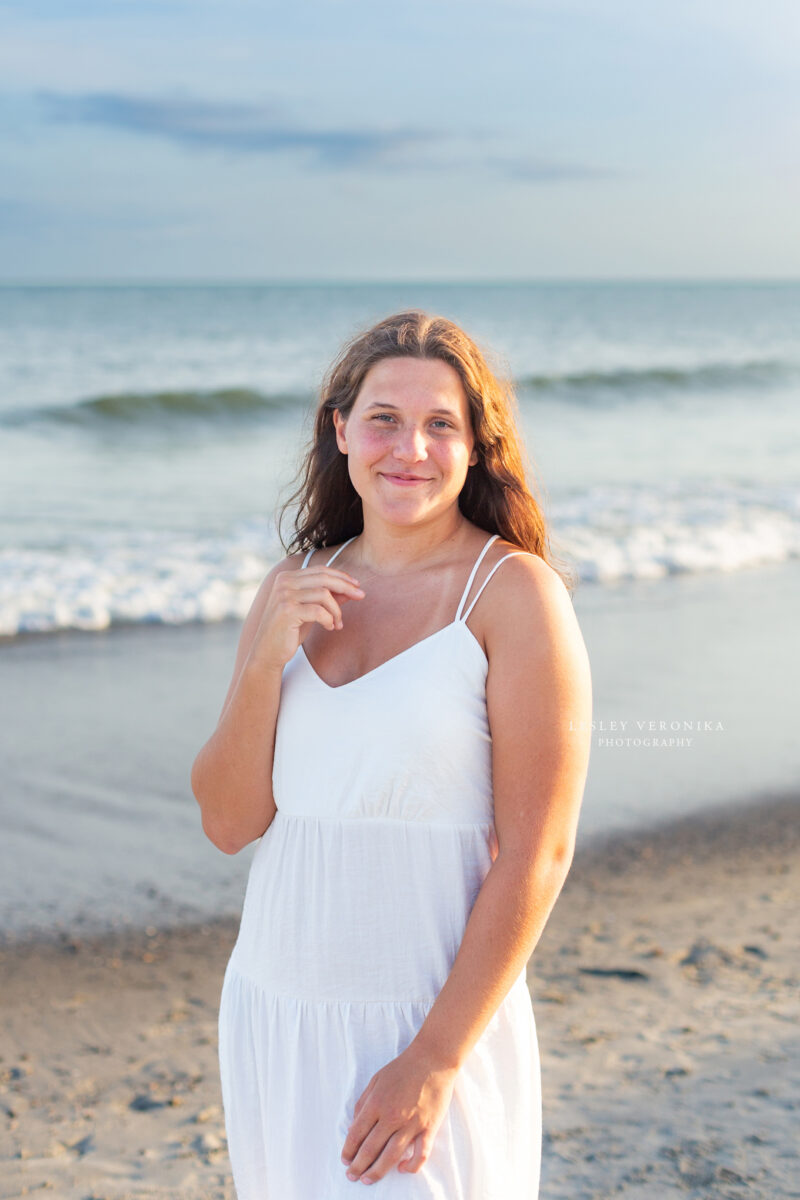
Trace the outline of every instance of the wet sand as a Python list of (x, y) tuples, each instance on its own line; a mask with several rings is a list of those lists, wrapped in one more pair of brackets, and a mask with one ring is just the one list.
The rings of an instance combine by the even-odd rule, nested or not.
[[(748, 806), (710, 810), (642, 832), (611, 835), (578, 851), (569, 878), (528, 968), (542, 1058), (544, 1118), (541, 1200), (661, 1200), (669, 1196), (775, 1200), (800, 1195), (797, 1127), (800, 1108), (800, 971), (800, 799), (767, 797)], [(121, 1200), (136, 1197), (233, 1200), (222, 1118), (216, 1055), (217, 1007), (223, 972), (237, 925), (226, 921), (83, 938), (64, 930), (53, 940), (4, 944), (0, 1004), (0, 1198), (51, 1194), (61, 1200)]]

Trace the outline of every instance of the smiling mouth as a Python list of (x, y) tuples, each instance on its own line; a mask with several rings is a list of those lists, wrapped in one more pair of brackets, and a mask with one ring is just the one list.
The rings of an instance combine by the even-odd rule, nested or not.
[(383, 473), (385, 477), (396, 481), (409, 483), (412, 482), (422, 482), (427, 481), (427, 477), (423, 477), (394, 473)]

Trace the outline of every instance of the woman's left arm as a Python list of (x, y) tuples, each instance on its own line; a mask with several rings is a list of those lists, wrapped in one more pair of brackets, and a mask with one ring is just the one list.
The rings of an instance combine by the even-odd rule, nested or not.
[(592, 695), (588, 657), (569, 594), (557, 573), (539, 558), (519, 556), (505, 564), (504, 588), (486, 589), (493, 601), (486, 615), (487, 705), (491, 735), (496, 854), (474, 904), (453, 966), (423, 1025), (408, 1048), (373, 1077), (358, 1102), (342, 1156), (356, 1176), (376, 1181), (400, 1160), (415, 1138), (413, 1158), (398, 1169), (416, 1172), (427, 1159), (435, 1134), (447, 1109), (457, 1073), (532, 954), (562, 888), (571, 865), (590, 754)]

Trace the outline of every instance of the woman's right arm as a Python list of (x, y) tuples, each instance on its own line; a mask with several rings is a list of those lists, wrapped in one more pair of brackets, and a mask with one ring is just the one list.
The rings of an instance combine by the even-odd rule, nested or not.
[(283, 666), (291, 658), (314, 620), (333, 630), (341, 620), (340, 601), (357, 594), (346, 573), (327, 566), (300, 571), (295, 556), (275, 566), (259, 587), (241, 631), (233, 674), (216, 729), (197, 755), (191, 770), (191, 786), (202, 812), (202, 825), (207, 837), (222, 851), (233, 855), (265, 832), (275, 816), (276, 808), (272, 790), (272, 770)]

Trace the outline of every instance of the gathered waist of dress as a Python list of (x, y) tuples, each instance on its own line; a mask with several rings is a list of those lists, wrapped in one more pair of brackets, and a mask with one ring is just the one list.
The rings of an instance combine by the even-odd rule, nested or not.
[(447, 816), (410, 816), (379, 812), (349, 812), (341, 814), (331, 813), (322, 814), (297, 812), (278, 807), (273, 822), (302, 821), (322, 824), (326, 823), (339, 824), (373, 822), (388, 822), (413, 826), (422, 826), (492, 830), (495, 825), (491, 817), (480, 820), (468, 820), (454, 819)]
[(257, 846), (250, 870), (239, 935), (233, 957), (234, 967), (268, 992), (330, 1000), (366, 999), (409, 1000), (438, 994), (452, 966), (472, 908), (492, 862), (492, 827), (389, 819), (326, 819), (282, 816), (279, 812)]

